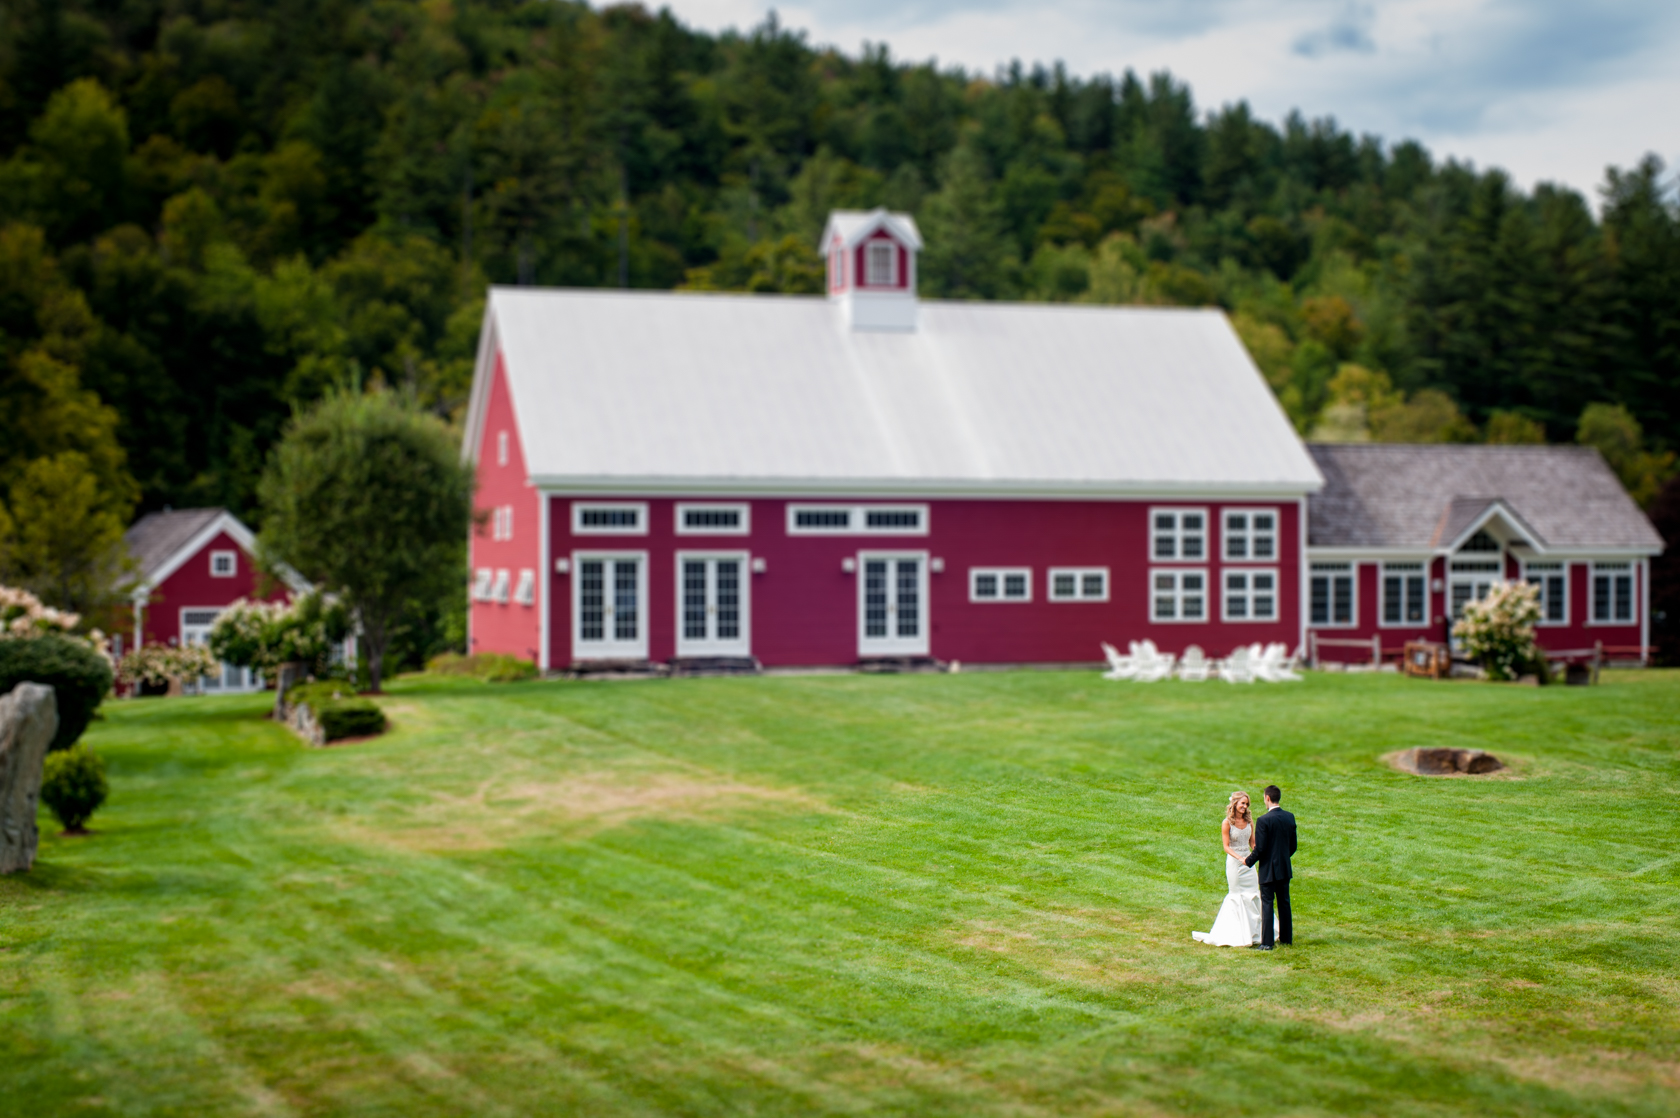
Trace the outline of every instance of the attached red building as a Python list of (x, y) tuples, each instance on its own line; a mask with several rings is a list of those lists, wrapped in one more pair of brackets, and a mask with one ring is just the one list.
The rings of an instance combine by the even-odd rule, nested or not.
[(1171, 651), (1195, 644), (1220, 655), (1240, 644), (1304, 639), (1305, 499), (1322, 484), (1318, 470), (1220, 311), (918, 301), (914, 277), (921, 239), (908, 215), (836, 213), (822, 239), (831, 288), (827, 298), (492, 288), (488, 303), (463, 452), (477, 466), (483, 527), (472, 536), (471, 649), (526, 656), (547, 669), (598, 661), (752, 657), (766, 665), (838, 665), (879, 657), (928, 657), (975, 662), (1085, 662), (1099, 658), (1099, 642), (1150, 638)]

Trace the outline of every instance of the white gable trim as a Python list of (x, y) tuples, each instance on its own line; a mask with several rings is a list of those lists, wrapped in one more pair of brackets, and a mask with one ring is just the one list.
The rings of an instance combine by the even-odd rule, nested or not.
[[(473, 381), (469, 397), (468, 411), (465, 420), (461, 461), (477, 465), (494, 377), (495, 361), (499, 348), (494, 313), (493, 291), (492, 296), (486, 300), (484, 316), (481, 327)], [(518, 425), (518, 414), (515, 408), (515, 424)]]
[[(819, 251), (825, 255), (835, 247), (834, 242), (838, 237), (841, 249), (852, 250), (879, 230), (884, 230), (907, 247), (918, 251), (922, 249), (923, 243), (913, 217), (907, 214), (895, 214), (882, 207), (862, 214), (842, 211), (831, 214), (819, 245)], [(852, 228), (849, 234), (844, 231), (848, 224)]]
[(1545, 554), (1547, 550), (1544, 542), (1503, 500), (1494, 499), (1483, 513), (1455, 538), (1440, 549), (1440, 554), (1451, 554), (1456, 552), (1481, 529), (1497, 519), (1518, 539), (1512, 542), (1523, 544), (1540, 554)]
[[(135, 601), (143, 601), (153, 591), (199, 553), (218, 535), (226, 532), (248, 556), (256, 557), (256, 538), (249, 528), (229, 512), (223, 511), (159, 566), (154, 574), (137, 585), (132, 595)], [(312, 589), (311, 584), (295, 571), (281, 564), (276, 572), (295, 593), (307, 593)]]

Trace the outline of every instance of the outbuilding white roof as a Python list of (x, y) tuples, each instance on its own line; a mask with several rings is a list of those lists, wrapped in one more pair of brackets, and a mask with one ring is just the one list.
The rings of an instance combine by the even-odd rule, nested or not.
[(1300, 494), (1319, 488), (1320, 474), (1223, 314), (1215, 310), (923, 301), (913, 332), (853, 331), (837, 303), (822, 297), (492, 288), (468, 424), (466, 454), (477, 453), (495, 350), (503, 355), (528, 470), (538, 486), (601, 492), (663, 487), (699, 491), (1154, 493), (1230, 492)]

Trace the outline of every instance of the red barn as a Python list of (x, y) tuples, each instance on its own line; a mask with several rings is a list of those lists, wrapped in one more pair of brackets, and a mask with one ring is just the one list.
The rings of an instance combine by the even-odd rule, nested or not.
[[(145, 515), (124, 534), (128, 550), (138, 568), (140, 581), (133, 594), (134, 624), (131, 638), (136, 646), (144, 643), (203, 644), (221, 611), (238, 599), (259, 599), (259, 575), (253, 559), (256, 538), (248, 527), (224, 508), (167, 510)], [(253, 690), (262, 684), (250, 671), (225, 665), (221, 675), (202, 680), (201, 689), (217, 692)], [(265, 600), (275, 600), (308, 591), (308, 584), (292, 575), (285, 586), (271, 587)]]
[(1306, 498), (1322, 484), (1318, 470), (1220, 311), (918, 301), (914, 279), (921, 238), (907, 214), (836, 213), (822, 239), (831, 287), (826, 298), (492, 288), (487, 306), (463, 452), (476, 466), (484, 525), (471, 539), (470, 648), (529, 657), (547, 669), (594, 662), (750, 657), (766, 665), (838, 665), (891, 656), (980, 662), (1091, 662), (1101, 641), (1151, 638), (1169, 651), (1304, 639)]
[(1311, 446), (1310, 450), (1327, 482), (1309, 501), (1309, 623), (1324, 660), (1360, 660), (1397, 656), (1409, 639), (1445, 642), (1467, 603), (1484, 597), (1497, 581), (1526, 580), (1538, 587), (1543, 614), (1535, 632), (1540, 646), (1554, 653), (1584, 653), (1602, 644), (1613, 659), (1644, 660), (1649, 642), (1649, 559), (1663, 551), (1663, 541), (1595, 449), (1567, 446), (1349, 445)]

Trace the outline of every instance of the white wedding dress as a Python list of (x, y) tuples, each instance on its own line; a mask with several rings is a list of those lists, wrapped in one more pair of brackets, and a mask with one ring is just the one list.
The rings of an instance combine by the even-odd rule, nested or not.
[[(1196, 941), (1216, 946), (1248, 947), (1261, 941), (1261, 909), (1257, 871), (1242, 861), (1227, 854), (1226, 861), (1227, 892), (1211, 931), (1191, 933)], [(1233, 827), (1230, 831), (1230, 847), (1237, 850), (1248, 850), (1252, 827)]]

